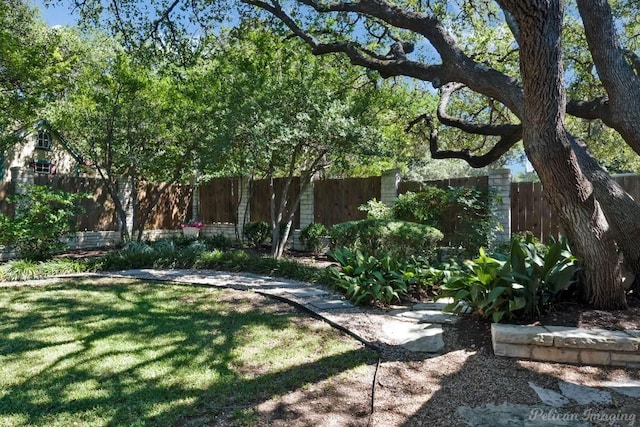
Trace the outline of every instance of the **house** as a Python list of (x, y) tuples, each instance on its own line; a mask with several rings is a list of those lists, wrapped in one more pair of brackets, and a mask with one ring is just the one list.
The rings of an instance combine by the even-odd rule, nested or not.
[(38, 120), (33, 127), (19, 131), (15, 136), (16, 142), (0, 152), (0, 183), (11, 181), (10, 167), (30, 168), (36, 174), (56, 175), (54, 174), (80, 175), (89, 163), (83, 157), (59, 132), (52, 128), (51, 124), (45, 120)]

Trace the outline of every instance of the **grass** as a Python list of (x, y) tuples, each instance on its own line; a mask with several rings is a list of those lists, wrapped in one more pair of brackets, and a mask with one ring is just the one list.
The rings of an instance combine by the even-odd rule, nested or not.
[(374, 359), (374, 354), (325, 325), (300, 314), (290, 307), (253, 294), (185, 286), (141, 282), (68, 280), (57, 284), (37, 287), (19, 286), (2, 288), (0, 294), (0, 426), (63, 426), (80, 425), (103, 426), (139, 426), (212, 425), (223, 416), (240, 425), (251, 425), (256, 416), (252, 409), (256, 404), (310, 384), (357, 370)]

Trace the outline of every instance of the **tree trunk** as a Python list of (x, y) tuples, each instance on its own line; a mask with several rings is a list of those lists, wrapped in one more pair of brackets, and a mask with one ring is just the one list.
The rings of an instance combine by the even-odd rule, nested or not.
[(571, 136), (569, 139), (576, 154), (582, 170), (592, 184), (596, 198), (600, 203), (611, 229), (611, 233), (624, 257), (623, 261), (626, 269), (633, 274), (636, 280), (632, 285), (635, 290), (640, 282), (640, 245), (636, 242), (640, 242), (640, 207), (627, 192), (622, 189), (589, 153), (583, 141)]
[(563, 11), (561, 0), (503, 0), (504, 7), (518, 20), (520, 32), (520, 60), (524, 97), (523, 120), (523, 142), (529, 159), (535, 168), (548, 195), (572, 244), (572, 248), (584, 265), (580, 290), (584, 300), (595, 307), (609, 309), (626, 307), (626, 303), (616, 246), (609, 231), (609, 225), (594, 194), (592, 185), (582, 173), (575, 154), (570, 145), (563, 122), (566, 102), (563, 81), (560, 40)]

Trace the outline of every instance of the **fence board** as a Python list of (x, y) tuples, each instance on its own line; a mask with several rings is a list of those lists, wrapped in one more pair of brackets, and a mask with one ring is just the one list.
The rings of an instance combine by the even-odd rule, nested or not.
[(241, 180), (238, 178), (215, 178), (199, 187), (199, 195), (200, 205), (199, 218), (206, 223), (236, 223), (238, 207), (240, 196), (239, 192)]
[[(251, 221), (264, 221), (271, 222), (270, 198), (269, 179), (251, 181), (250, 215)], [(275, 178), (274, 183), (276, 205), (278, 207), (283, 193), (287, 178)], [(300, 189), (300, 184), (299, 177), (294, 177), (291, 183), (288, 191), (290, 204), (298, 197)], [(292, 227), (297, 230), (300, 226), (300, 214), (298, 205), (295, 212)], [(287, 216), (292, 205), (289, 205), (285, 214)]]
[(532, 231), (534, 235), (538, 236), (542, 236), (542, 225), (544, 221), (543, 209), (543, 205), (545, 202), (542, 195), (542, 185), (533, 185), (533, 192), (531, 202), (531, 213), (528, 217), (528, 228)]
[[(150, 230), (169, 229), (178, 229), (183, 222), (191, 218), (193, 197), (193, 188), (189, 185), (172, 184), (161, 195), (156, 206), (152, 209), (144, 229)], [(141, 182), (138, 186), (137, 193), (138, 208), (136, 215), (137, 222), (141, 220), (141, 214), (148, 208), (160, 189), (161, 184), (157, 184), (148, 182)]]
[(381, 195), (381, 181), (380, 177), (363, 178), (329, 179), (314, 181), (314, 222), (323, 224), (328, 227), (338, 223), (366, 218), (366, 212), (360, 211), (356, 208), (361, 205), (374, 198), (380, 201)]

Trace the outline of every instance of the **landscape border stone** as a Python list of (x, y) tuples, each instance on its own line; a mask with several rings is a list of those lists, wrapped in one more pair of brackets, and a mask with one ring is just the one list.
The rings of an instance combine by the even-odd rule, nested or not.
[(500, 356), (551, 362), (593, 365), (616, 366), (640, 369), (640, 331), (636, 330), (622, 331), (555, 326), (508, 325), (494, 323), (491, 327), (491, 331), (494, 354)]

